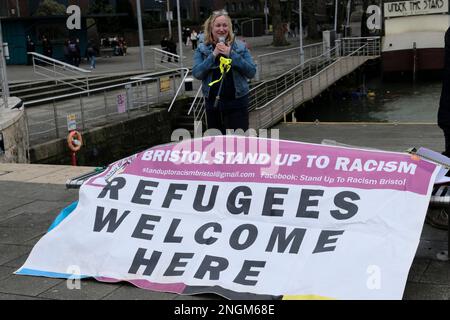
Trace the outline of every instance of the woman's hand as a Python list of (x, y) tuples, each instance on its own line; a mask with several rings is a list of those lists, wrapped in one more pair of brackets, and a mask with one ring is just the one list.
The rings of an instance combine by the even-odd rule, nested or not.
[(228, 57), (230, 54), (230, 50), (231, 48), (224, 43), (217, 43), (216, 47), (215, 48), (213, 53), (216, 58), (219, 54), (221, 54)]

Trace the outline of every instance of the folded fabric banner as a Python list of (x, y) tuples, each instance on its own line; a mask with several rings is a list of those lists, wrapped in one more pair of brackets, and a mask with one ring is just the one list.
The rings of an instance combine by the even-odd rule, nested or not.
[(91, 277), (108, 282), (126, 281), (145, 289), (186, 294), (212, 292), (231, 299), (247, 299), (256, 297), (264, 299), (401, 299), (419, 240), (438, 166), (428, 161), (408, 154), (237, 136), (219, 136), (186, 141), (180, 143), (155, 147), (112, 164), (102, 173), (91, 178), (81, 187), (79, 201), (64, 213), (50, 231), (38, 242), (17, 274), (69, 278)]

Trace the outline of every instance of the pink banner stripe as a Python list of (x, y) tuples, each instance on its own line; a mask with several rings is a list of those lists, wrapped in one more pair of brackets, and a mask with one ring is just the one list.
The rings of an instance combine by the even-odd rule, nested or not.
[(120, 280), (111, 278), (101, 277), (96, 277), (95, 279), (101, 282), (114, 283), (125, 281), (130, 283), (142, 289), (150, 290), (154, 291), (163, 292), (168, 292), (180, 294), (184, 292), (186, 285), (183, 283), (164, 284), (151, 282), (146, 280), (137, 279), (135, 280)]
[[(331, 187), (347, 187), (365, 189), (384, 189), (408, 191), (424, 195), (428, 192), (429, 181), (436, 166), (426, 161), (405, 154), (328, 146), (289, 141), (260, 139), (244, 137), (220, 137), (215, 137), (212, 141), (219, 146), (223, 145), (223, 149), (217, 150), (207, 149), (212, 143), (206, 139), (156, 147), (140, 153), (122, 169), (121, 173), (129, 174), (141, 177), (174, 180), (223, 182), (304, 185)], [(259, 152), (250, 144), (256, 142), (258, 147), (264, 145), (263, 151)]]

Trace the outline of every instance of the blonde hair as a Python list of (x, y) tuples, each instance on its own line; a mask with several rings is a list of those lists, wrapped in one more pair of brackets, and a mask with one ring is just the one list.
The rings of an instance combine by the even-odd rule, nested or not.
[(215, 43), (215, 41), (213, 35), (212, 36), (213, 25), (216, 19), (221, 16), (225, 17), (228, 25), (228, 30), (229, 32), (226, 41), (228, 43), (232, 41), (234, 37), (232, 21), (227, 12), (228, 11), (222, 10), (217, 10), (219, 11), (214, 11), (210, 17), (206, 20), (203, 26), (203, 28), (205, 36), (204, 43), (207, 44), (211, 44)]

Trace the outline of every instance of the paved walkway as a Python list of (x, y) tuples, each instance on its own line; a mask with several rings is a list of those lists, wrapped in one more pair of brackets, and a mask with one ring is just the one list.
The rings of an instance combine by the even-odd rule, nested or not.
[[(68, 290), (65, 280), (34, 277), (18, 276), (11, 274), (23, 264), (32, 248), (43, 235), (60, 210), (78, 198), (78, 190), (67, 190), (64, 185), (67, 179), (93, 170), (93, 168), (44, 165), (30, 165), (0, 164), (0, 299), (150, 299), (178, 300), (219, 299), (213, 295), (186, 296), (142, 290), (125, 283), (113, 284), (106, 284), (90, 280), (82, 281), (82, 290)], [(295, 124), (280, 124), (275, 128), (280, 130), (280, 138), (319, 143), (324, 139), (331, 139), (342, 143), (396, 151), (401, 151), (412, 146), (425, 146), (438, 151), (443, 147), (443, 139), (440, 131), (435, 124), (325, 124), (297, 123)], [(436, 253), (446, 248), (447, 232), (424, 225), (420, 243), (409, 276), (404, 295), (405, 300), (427, 299), (450, 300), (450, 262), (441, 262), (436, 259)]]
[[(139, 47), (129, 47), (126, 56), (99, 57), (97, 60), (97, 68), (89, 75), (94, 76), (120, 73), (136, 71), (141, 71), (140, 54)], [(298, 47), (299, 43), (298, 38), (293, 38), (289, 39), (290, 45), (286, 47), (275, 47), (271, 46), (272, 40), (272, 35), (252, 38), (245, 38), (250, 48), (252, 56), (256, 59), (257, 55)], [(11, 83), (35, 80), (44, 80), (42, 76), (34, 74), (32, 66), (18, 65), (9, 65), (7, 68), (8, 81)], [(192, 66), (193, 62), (193, 51), (191, 47), (187, 46), (183, 46), (184, 66)], [(152, 48), (156, 48), (160, 49), (160, 46), (145, 46), (145, 64), (147, 70), (152, 67)], [(79, 67), (88, 70), (89, 66), (85, 61)], [(307, 40), (305, 45), (311, 41)]]

